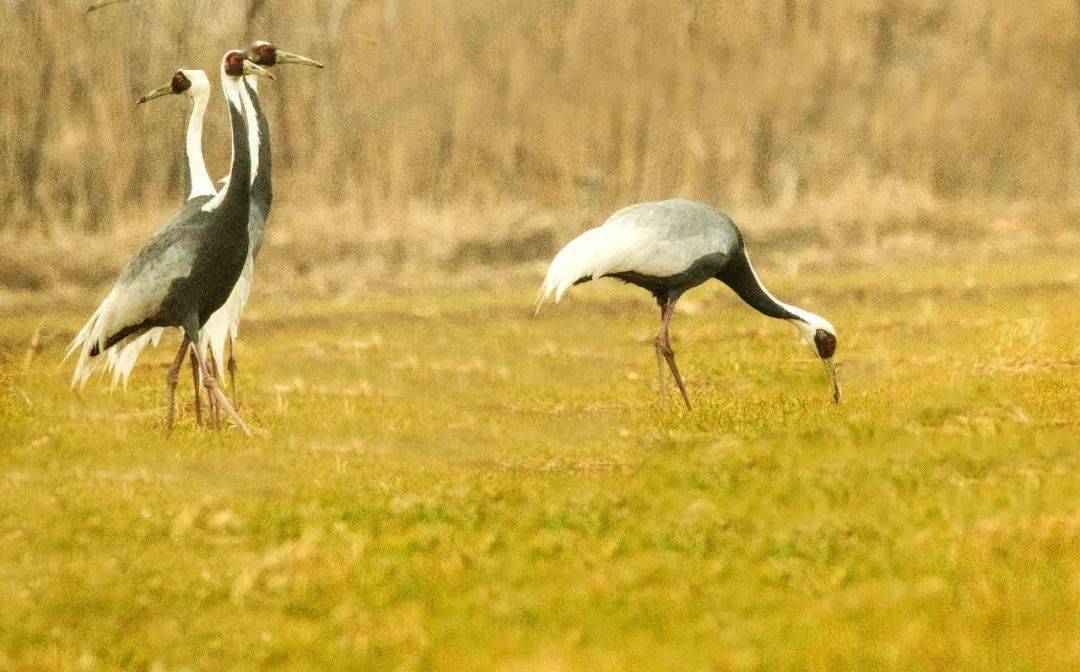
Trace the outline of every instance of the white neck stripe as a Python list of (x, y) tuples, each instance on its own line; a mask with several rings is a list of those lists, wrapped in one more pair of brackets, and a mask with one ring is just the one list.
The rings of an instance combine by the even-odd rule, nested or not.
[(192, 109), (188, 124), (186, 138), (186, 152), (187, 156), (191, 191), (189, 192), (188, 199), (206, 195), (214, 195), (216, 190), (206, 168), (202, 147), (203, 122), (209, 99), (209, 89), (201, 89), (195, 95)]
[(814, 337), (818, 329), (823, 329), (830, 333), (836, 334), (834, 328), (823, 318), (813, 313), (780, 301), (772, 295), (760, 280), (747, 255), (746, 261), (754, 280), (767, 297), (793, 315), (795, 317), (786, 320), (795, 326), (802, 334), (805, 340), (814, 346)]
[[(221, 75), (222, 86), (228, 103), (234, 111), (243, 116), (243, 104), (239, 90), (243, 87), (227, 76), (223, 65)], [(224, 185), (217, 195), (201, 207), (202, 211), (209, 212), (217, 209), (225, 199), (233, 182), (230, 178)], [(234, 149), (230, 154), (230, 168), (234, 162)], [(231, 144), (235, 148), (235, 140)], [(230, 127), (232, 122), (230, 115)], [(229, 177), (231, 178), (231, 167)]]
[[(247, 124), (248, 130), (248, 135), (249, 153), (251, 164), (251, 178), (250, 183), (254, 183), (258, 171), (260, 151), (260, 132), (258, 124), (255, 121), (257, 117), (254, 104), (245, 86), (241, 83), (240, 90), (247, 117), (252, 122)], [(254, 76), (247, 76), (243, 79), (255, 90), (253, 84)]]

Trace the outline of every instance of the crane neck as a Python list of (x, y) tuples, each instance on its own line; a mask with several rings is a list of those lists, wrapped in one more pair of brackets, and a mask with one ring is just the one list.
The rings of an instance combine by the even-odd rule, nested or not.
[(251, 199), (268, 211), (272, 197), (271, 166), (271, 150), (268, 123), (262, 110), (258, 90), (257, 77), (248, 75), (244, 79), (244, 93), (245, 109), (252, 132), (248, 132), (252, 164)]
[(245, 113), (242, 96), (243, 86), (238, 80), (228, 77), (222, 72), (222, 82), (230, 124), (232, 143), (232, 151), (229, 176), (227, 182), (217, 196), (202, 207), (204, 211), (222, 211), (228, 214), (222, 220), (237, 226), (242, 226), (246, 237), (247, 229), (248, 203), (251, 177), (251, 159), (249, 143), (249, 121)]
[(733, 289), (740, 298), (757, 311), (771, 318), (786, 320), (795, 326), (807, 341), (814, 345), (814, 335), (819, 328), (834, 334), (834, 328), (824, 318), (804, 309), (782, 302), (772, 295), (758, 277), (745, 252), (741, 251), (732, 258), (717, 278)]
[(194, 95), (191, 113), (189, 117), (186, 134), (185, 151), (188, 166), (187, 185), (189, 200), (201, 196), (211, 196), (216, 194), (216, 190), (206, 168), (202, 147), (203, 123), (209, 99), (209, 90), (204, 87)]

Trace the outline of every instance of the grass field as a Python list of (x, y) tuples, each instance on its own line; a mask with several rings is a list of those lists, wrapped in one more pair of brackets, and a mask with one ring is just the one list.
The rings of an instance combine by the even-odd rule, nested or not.
[(822, 368), (790, 327), (750, 312), (718, 283), (693, 291), (673, 323), (674, 343), (697, 410), (659, 403), (652, 346), (657, 311), (644, 294), (609, 281), (575, 288), (568, 301), (531, 316), (532, 285), (483, 291), (387, 292), (315, 303), (257, 296), (250, 307), (240, 350), (241, 411), (259, 435), (195, 429), (185, 379), (181, 424), (170, 440), (161, 435), (164, 372), (174, 340), (144, 360), (127, 391), (108, 394), (97, 380), (79, 396), (66, 390), (70, 367), (58, 366), (62, 347), (91, 307), (88, 299), (45, 311), (19, 308), (0, 319), (0, 669), (621, 670), (892, 669), (1065, 670), (1080, 667), (1080, 389), (1080, 266), (1072, 259), (1009, 266), (854, 272), (840, 276), (769, 280), (778, 295), (825, 315), (838, 327), (844, 405), (832, 406)]

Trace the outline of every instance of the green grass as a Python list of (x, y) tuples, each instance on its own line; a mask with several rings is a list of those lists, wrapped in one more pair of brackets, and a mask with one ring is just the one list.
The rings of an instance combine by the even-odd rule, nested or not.
[[(673, 323), (674, 344), (697, 409), (659, 404), (653, 351), (656, 310), (643, 294), (608, 281), (575, 288), (569, 300), (532, 317), (530, 287), (367, 296), (315, 303), (254, 299), (240, 347), (242, 413), (259, 434), (255, 439), (193, 427), (189, 380), (181, 386), (181, 423), (171, 439), (162, 437), (163, 377), (175, 340), (145, 358), (127, 391), (108, 394), (97, 381), (78, 397), (65, 388), (71, 368), (57, 365), (63, 343), (90, 309), (0, 316), (0, 669), (747, 670), (763, 669), (1060, 670), (1080, 666), (1080, 390), (1080, 276), (1073, 262), (969, 270), (877, 271), (772, 282), (778, 294), (827, 316), (839, 329), (844, 405), (833, 407), (822, 368), (788, 325), (757, 316), (717, 283), (692, 291)], [(41, 350), (26, 348), (40, 327)]]

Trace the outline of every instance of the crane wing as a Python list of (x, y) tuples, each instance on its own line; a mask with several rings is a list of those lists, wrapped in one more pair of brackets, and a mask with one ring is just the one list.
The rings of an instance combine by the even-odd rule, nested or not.
[(574, 283), (615, 273), (632, 272), (655, 277), (668, 277), (684, 272), (698, 259), (712, 252), (727, 250), (735, 240), (711, 217), (704, 217), (674, 201), (633, 205), (617, 212), (599, 227), (584, 232), (565, 246), (552, 261), (540, 292), (541, 300), (554, 294), (556, 302)]
[(190, 276), (193, 267), (198, 244), (198, 217), (193, 213), (188, 222), (176, 222), (159, 230), (149, 242), (125, 266), (116, 284), (74, 339), (66, 352), (65, 359), (79, 349), (80, 355), (72, 380), (72, 386), (83, 386), (96, 367), (93, 357), (117, 343), (136, 338), (149, 329), (159, 325), (151, 323), (162, 311), (165, 301), (174, 282)]

